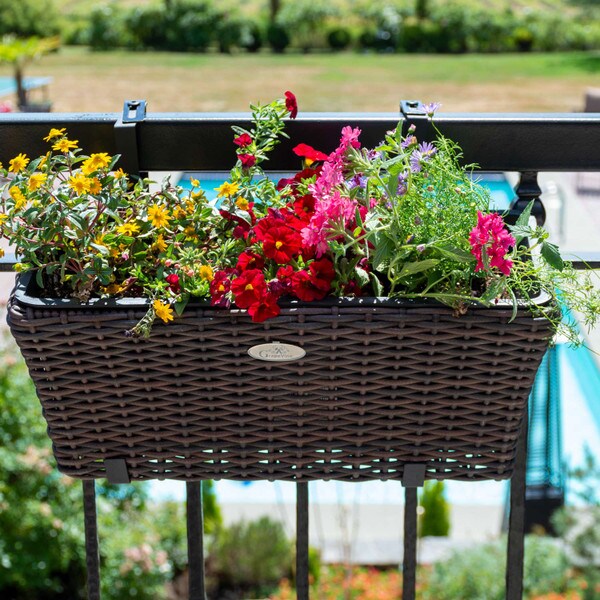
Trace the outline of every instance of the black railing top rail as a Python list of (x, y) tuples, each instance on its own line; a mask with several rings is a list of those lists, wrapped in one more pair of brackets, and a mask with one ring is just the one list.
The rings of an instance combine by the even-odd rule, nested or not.
[[(522, 113), (439, 113), (434, 120), (436, 128), (461, 145), (466, 163), (477, 163), (482, 170), (505, 171), (600, 171), (600, 113), (570, 113), (544, 114)], [(250, 127), (249, 113), (149, 113), (137, 125), (136, 140), (140, 171), (194, 171), (229, 170), (235, 159), (231, 125)], [(21, 151), (33, 157), (46, 152), (49, 146), (43, 139), (51, 127), (66, 128), (71, 139), (77, 139), (86, 152), (127, 153), (114, 128), (123, 125), (122, 115), (117, 113), (67, 113), (13, 114), (0, 114), (0, 161), (5, 163)], [(394, 113), (304, 113), (288, 124), (286, 131), (291, 137), (276, 148), (268, 165), (272, 170), (289, 170), (298, 168), (298, 158), (290, 151), (297, 143), (305, 142), (327, 153), (338, 144), (341, 126), (348, 125), (362, 129), (361, 140), (365, 146), (374, 146), (401, 120), (403, 124), (416, 123), (418, 136), (423, 142), (436, 136), (431, 121), (422, 115)]]

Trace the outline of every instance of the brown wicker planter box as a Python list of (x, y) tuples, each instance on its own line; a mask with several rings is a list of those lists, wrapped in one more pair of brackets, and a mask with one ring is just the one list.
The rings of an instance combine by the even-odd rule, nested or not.
[[(512, 472), (517, 438), (536, 370), (546, 349), (550, 332), (548, 322), (523, 310), (512, 323), (510, 308), (474, 309), (458, 319), (443, 305), (367, 299), (290, 305), (276, 318), (257, 325), (245, 313), (204, 306), (188, 307), (183, 316), (170, 325), (155, 324), (150, 340), (130, 339), (122, 334), (146, 312), (142, 300), (98, 301), (92, 305), (35, 298), (29, 277), (21, 277), (8, 305), (8, 321), (37, 387), (59, 469), (72, 477), (105, 478), (105, 459), (124, 459), (131, 479), (271, 479), (305, 481), (313, 479), (360, 480), (402, 478), (405, 463), (426, 463), (427, 478), (472, 480), (509, 478)], [(307, 356), (294, 362), (264, 362), (248, 356), (248, 348), (275, 340), (304, 348)]]

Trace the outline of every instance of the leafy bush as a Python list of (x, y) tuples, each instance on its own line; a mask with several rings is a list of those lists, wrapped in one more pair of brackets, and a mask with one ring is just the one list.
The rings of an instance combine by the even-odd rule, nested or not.
[(207, 0), (178, 0), (173, 2), (168, 10), (164, 7), (139, 7), (131, 11), (126, 20), (126, 24), (133, 39), (133, 47), (177, 51), (205, 51), (215, 38), (215, 34), (223, 18), (223, 13), (214, 7), (213, 3)]
[(293, 546), (286, 536), (282, 525), (265, 516), (256, 521), (237, 523), (218, 532), (213, 546), (211, 550), (207, 568), (209, 584), (213, 589), (213, 594), (219, 598), (228, 598), (228, 594), (235, 593), (234, 597), (264, 597), (276, 588), (280, 580), (286, 577), (290, 577), (293, 559)]
[(283, 53), (290, 44), (290, 37), (286, 28), (281, 25), (275, 23), (273, 24), (269, 24), (266, 34), (267, 40), (274, 53)]
[(261, 28), (257, 22), (251, 21), (246, 21), (242, 23), (240, 35), (239, 45), (247, 51), (251, 53), (259, 52), (263, 44), (263, 34)]
[(120, 12), (116, 10), (114, 6), (107, 6), (97, 8), (91, 12), (89, 20), (89, 25), (86, 37), (91, 49), (101, 51), (110, 50), (119, 47), (123, 47), (128, 45), (128, 41), (127, 34), (122, 16)]
[(338, 11), (334, 5), (326, 0), (296, 0), (292, 2), (286, 2), (278, 13), (277, 22), (291, 33), (294, 44), (306, 52), (312, 49), (325, 47), (326, 28), (329, 19), (337, 15)]
[(337, 27), (330, 30), (327, 36), (327, 40), (329, 47), (333, 50), (344, 50), (351, 44), (352, 38), (350, 31), (346, 28), (342, 27)]
[(450, 507), (444, 495), (445, 491), (444, 482), (431, 480), (426, 482), (420, 495), (420, 504), (423, 509), (423, 513), (419, 516), (419, 537), (434, 536), (448, 536), (450, 529)]
[(397, 49), (402, 18), (400, 10), (392, 3), (387, 2), (385, 3), (369, 3), (360, 7), (358, 13), (364, 28), (359, 40), (361, 47), (375, 49), (381, 51), (391, 51)]
[[(505, 587), (504, 576), (506, 560), (505, 540), (455, 552), (450, 559), (435, 564), (428, 579), (423, 595), (423, 600), (454, 600), (458, 598), (468, 598), (472, 600), (503, 600), (505, 596)], [(551, 539), (534, 536), (528, 536), (525, 541), (524, 588), (524, 598), (555, 592), (560, 593), (569, 591), (571, 584), (568, 561), (562, 549)]]
[(0, 35), (13, 34), (23, 37), (31, 36), (46, 37), (58, 34), (60, 30), (57, 11), (52, 0), (0, 0)]

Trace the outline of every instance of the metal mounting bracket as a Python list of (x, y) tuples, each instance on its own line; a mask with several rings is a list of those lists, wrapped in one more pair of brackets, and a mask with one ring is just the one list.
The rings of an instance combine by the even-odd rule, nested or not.
[(400, 103), (400, 111), (403, 116), (409, 119), (412, 117), (426, 117), (426, 114), (423, 108), (423, 103), (418, 100), (402, 100)]
[(118, 164), (126, 173), (135, 177), (142, 177), (139, 166), (139, 153), (137, 129), (137, 124), (143, 122), (146, 116), (146, 100), (129, 100), (125, 101), (122, 114), (115, 124), (115, 138), (117, 150), (121, 157)]
[(125, 459), (105, 459), (104, 462), (108, 482), (112, 484), (117, 484), (130, 483), (130, 479)]
[(424, 483), (426, 471), (426, 465), (423, 463), (410, 463), (404, 465), (404, 469), (402, 479), (402, 485), (406, 488), (413, 488), (422, 487)]

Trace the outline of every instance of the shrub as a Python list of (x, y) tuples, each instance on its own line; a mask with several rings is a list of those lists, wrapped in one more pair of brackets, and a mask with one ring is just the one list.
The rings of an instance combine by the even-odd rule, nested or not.
[(92, 11), (90, 15), (88, 29), (86, 37), (89, 45), (92, 50), (104, 51), (128, 45), (123, 19), (121, 14), (112, 6), (99, 7)]
[(240, 36), (240, 47), (251, 53), (259, 52), (263, 44), (263, 33), (258, 23), (251, 21), (245, 21), (242, 25)]
[(180, 0), (173, 2), (168, 11), (162, 7), (137, 8), (130, 12), (126, 21), (127, 26), (134, 41), (134, 47), (176, 51), (205, 51), (214, 40), (216, 32), (223, 18), (223, 14), (209, 1)]
[(448, 536), (450, 529), (450, 508), (445, 496), (445, 489), (443, 481), (426, 481), (420, 496), (420, 505), (424, 509), (419, 519), (419, 537), (434, 536)]
[(352, 38), (350, 32), (347, 28), (341, 27), (337, 27), (331, 30), (330, 30), (327, 36), (327, 40), (329, 47), (333, 50), (343, 50), (347, 48), (351, 44)]
[(388, 3), (379, 4), (374, 3), (366, 5), (359, 9), (358, 13), (365, 27), (360, 42), (361, 47), (366, 48), (371, 48), (381, 51), (394, 51), (398, 46), (400, 28), (402, 20), (402, 15), (399, 10), (395, 5)]
[(328, 20), (338, 14), (336, 7), (326, 0), (296, 0), (284, 4), (277, 17), (277, 22), (292, 34), (292, 41), (305, 52), (318, 48), (325, 48), (326, 27)]
[(285, 27), (284, 27), (276, 23), (274, 24), (269, 24), (266, 34), (267, 40), (272, 50), (276, 53), (283, 53), (290, 43), (290, 37)]
[(57, 11), (52, 0), (0, 0), (0, 35), (13, 34), (22, 37), (32, 36), (47, 37), (58, 34), (60, 30)]
[(220, 22), (216, 31), (216, 35), (219, 51), (222, 53), (231, 53), (232, 49), (240, 46), (240, 42), (242, 34), (242, 23), (238, 20), (229, 18)]
[[(504, 574), (506, 561), (505, 541), (500, 541), (453, 553), (448, 560), (436, 563), (431, 570), (423, 596), (423, 600), (453, 600), (460, 598), (495, 600), (503, 600), (505, 596)], [(558, 593), (567, 592), (571, 587), (569, 566), (565, 555), (562, 550), (552, 539), (535, 536), (527, 536), (525, 541), (524, 588), (524, 598), (553, 592)]]
[(293, 556), (292, 544), (287, 538), (281, 524), (267, 517), (249, 523), (240, 522), (218, 532), (210, 554), (207, 570), (210, 582), (215, 597), (226, 598), (229, 593), (235, 593), (239, 597), (263, 597), (271, 593), (277, 586), (280, 580), (291, 575)]

